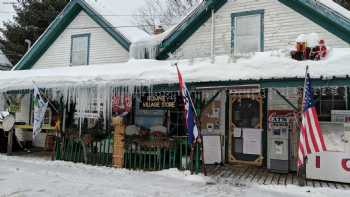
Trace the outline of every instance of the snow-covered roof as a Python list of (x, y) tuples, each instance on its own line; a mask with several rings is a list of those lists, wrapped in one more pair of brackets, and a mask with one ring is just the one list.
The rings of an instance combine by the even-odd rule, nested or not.
[(345, 17), (349, 19), (350, 19), (350, 10), (348, 10), (332, 0), (316, 0), (319, 2), (324, 5), (340, 14)]
[[(290, 58), (288, 51), (280, 51), (260, 52), (249, 58), (241, 58), (234, 60), (228, 56), (217, 56), (214, 64), (210, 58), (202, 58), (191, 60), (182, 60), (178, 61), (178, 65), (184, 76), (185, 82), (199, 82), (218, 81), (237, 80), (258, 79), (285, 78), (304, 77), (305, 73), (305, 68), (308, 64), (312, 77), (344, 77), (350, 74), (350, 48), (336, 48), (331, 50), (327, 59), (319, 61), (297, 61)], [(177, 83), (177, 75), (176, 70), (172, 65), (174, 61), (144, 60), (131, 60), (128, 62), (111, 64), (41, 69), (10, 71), (6, 71), (0, 72), (0, 91), (23, 89), (31, 89), (33, 80), (40, 87), (69, 87), (98, 85), (105, 84), (125, 86)]]
[(149, 34), (144, 31), (140, 28), (136, 26), (133, 20), (133, 15), (137, 9), (145, 4), (144, 0), (126, 0), (128, 1), (122, 0), (85, 0), (91, 7), (111, 24), (112, 24), (115, 30), (123, 34), (129, 41), (134, 42), (143, 39), (149, 38)]

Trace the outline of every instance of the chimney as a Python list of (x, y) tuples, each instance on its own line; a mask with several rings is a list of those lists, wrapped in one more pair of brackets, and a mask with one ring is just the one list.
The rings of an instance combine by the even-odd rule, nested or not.
[(153, 34), (156, 35), (163, 33), (164, 31), (163, 27), (160, 25), (155, 25), (154, 29)]

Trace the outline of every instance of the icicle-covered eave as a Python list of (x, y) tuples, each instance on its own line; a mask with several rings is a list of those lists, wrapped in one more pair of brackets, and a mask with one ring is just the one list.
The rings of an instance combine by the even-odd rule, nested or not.
[(40, 81), (29, 82), (24, 85), (9, 84), (3, 85), (0, 88), (0, 92), (5, 92), (19, 90), (29, 90), (33, 89), (34, 85), (34, 83), (37, 87), (47, 89), (54, 89), (77, 88), (90, 88), (119, 87), (145, 87), (162, 84), (175, 83), (175, 81), (167, 81), (145, 80), (139, 79), (135, 81), (136, 80), (132, 80), (126, 79), (122, 80), (118, 79), (119, 80), (98, 81), (92, 80), (94, 81), (64, 81), (66, 80), (52, 81), (48, 82), (39, 80)]
[(130, 45), (129, 56), (130, 59), (156, 59), (157, 56), (159, 52), (160, 40), (154, 39), (150, 39), (146, 40), (142, 40), (135, 42), (134, 42)]
[[(327, 78), (335, 76), (341, 78), (350, 74), (350, 48), (335, 48), (330, 50), (326, 59), (319, 61), (298, 61), (294, 60), (289, 57), (289, 51), (283, 50), (279, 51), (259, 52), (249, 57), (239, 58), (226, 55), (216, 56), (213, 62), (211, 58), (198, 58), (176, 61), (181, 71), (186, 82), (232, 81), (237, 80), (260, 79), (276, 79), (301, 77), (305, 77), (305, 67), (309, 66), (310, 73), (312, 78)], [(174, 66), (175, 61), (169, 60), (170, 61), (144, 60), (131, 60), (127, 62), (121, 63), (81, 66), (26, 70), (14, 71), (0, 71), (0, 92), (11, 90), (33, 89), (33, 82), (40, 88), (90, 87), (104, 86), (117, 87), (125, 86), (128, 87), (178, 83), (177, 72)]]
[[(168, 83), (175, 83), (177, 79), (176, 69), (172, 68), (169, 62), (161, 62), (154, 60), (131, 60), (125, 63), (107, 64), (83, 66), (50, 68), (44, 69), (21, 70), (17, 71), (0, 71), (0, 92), (15, 90), (32, 89), (34, 83), (40, 88), (54, 88), (77, 87), (87, 87), (108, 86), (112, 87), (129, 86), (145, 86)], [(159, 77), (159, 70), (162, 70), (163, 75)]]

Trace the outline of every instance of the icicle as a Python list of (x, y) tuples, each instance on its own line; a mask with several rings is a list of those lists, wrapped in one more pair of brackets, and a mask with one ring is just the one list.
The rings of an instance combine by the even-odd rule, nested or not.
[(130, 58), (133, 59), (155, 59), (158, 54), (159, 50), (159, 46), (160, 42), (158, 41), (153, 40), (149, 40), (147, 41), (140, 41), (132, 43), (130, 47)]

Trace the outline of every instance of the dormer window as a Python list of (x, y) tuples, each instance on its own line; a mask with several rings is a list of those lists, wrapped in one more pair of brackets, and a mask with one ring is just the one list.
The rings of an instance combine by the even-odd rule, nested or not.
[(82, 65), (88, 65), (89, 63), (89, 58), (90, 38), (90, 34), (81, 34), (77, 35), (73, 35), (71, 38), (71, 66)]

